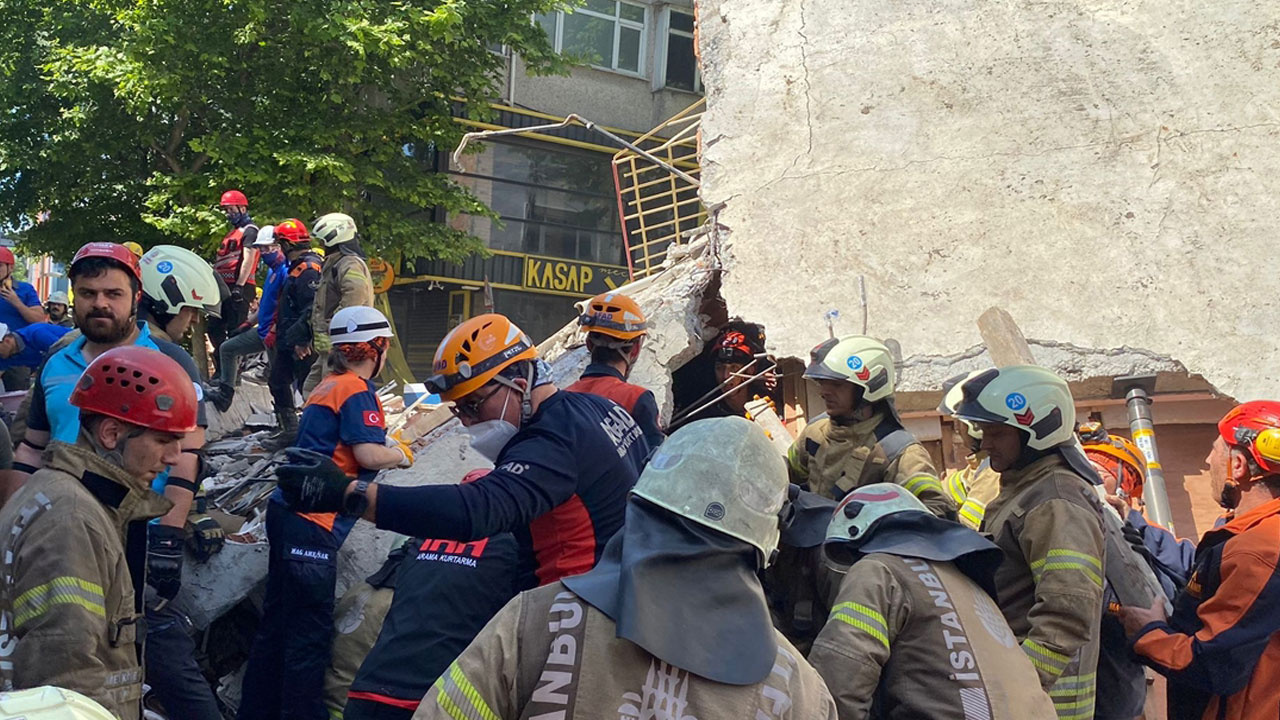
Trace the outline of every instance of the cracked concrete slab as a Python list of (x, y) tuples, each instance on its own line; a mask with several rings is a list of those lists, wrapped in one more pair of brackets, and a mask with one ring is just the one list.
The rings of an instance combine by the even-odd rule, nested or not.
[[(1280, 275), (1280, 230), (1280, 112), (1280, 4), (1233, 1), (1208, 4), (1184, 0), (1155, 5), (1124, 0), (988, 3), (970, 0), (932, 2), (699, 0), (699, 46), (709, 107), (702, 123), (704, 203), (722, 207), (725, 271), (721, 293), (734, 313), (767, 322), (771, 352), (800, 358), (825, 335), (824, 312), (839, 309), (838, 333), (860, 332), (859, 274), (866, 278), (871, 334), (898, 339), (906, 356), (949, 356), (981, 342), (974, 320), (992, 304), (1009, 309), (1026, 334), (1090, 349), (1140, 347), (1182, 363), (1220, 390), (1242, 400), (1274, 395), (1280, 376), (1280, 335), (1274, 331), (1278, 300), (1268, 281)], [(1104, 352), (1045, 356), (1066, 373), (1103, 374), (1116, 364)]]

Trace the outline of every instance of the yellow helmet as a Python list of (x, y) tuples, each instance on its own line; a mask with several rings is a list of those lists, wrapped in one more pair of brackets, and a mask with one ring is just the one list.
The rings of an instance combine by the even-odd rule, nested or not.
[(144, 254), (144, 250), (139, 243), (132, 241), (127, 241), (122, 244), (132, 252), (136, 257), (141, 258)]

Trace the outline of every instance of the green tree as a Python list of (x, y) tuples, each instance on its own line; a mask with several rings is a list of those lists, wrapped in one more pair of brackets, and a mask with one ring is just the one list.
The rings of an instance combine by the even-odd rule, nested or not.
[(503, 44), (519, 54), (535, 73), (565, 72), (566, 64), (531, 17), (563, 6), (563, 0), (137, 0), (0, 0), (0, 161), (0, 226), (24, 228), (18, 236), (25, 250), (49, 252), (66, 260), (85, 241), (106, 239), (174, 243), (208, 250), (225, 231), (225, 218), (213, 207), (224, 188), (243, 189), (259, 223), (342, 210), (354, 215), (372, 252), (457, 260), (480, 247), (475, 238), (431, 220), (434, 207), (450, 213), (492, 214), (485, 205), (431, 166), (434, 150), (450, 151), (466, 129), (452, 119), (457, 109), (478, 120), (487, 117), (507, 60), (489, 49)]

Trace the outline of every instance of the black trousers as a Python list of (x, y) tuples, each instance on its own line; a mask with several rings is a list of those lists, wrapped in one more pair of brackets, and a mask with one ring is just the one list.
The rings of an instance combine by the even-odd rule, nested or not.
[(293, 391), (296, 387), (301, 392), (301, 387), (317, 357), (314, 353), (303, 359), (297, 358), (292, 347), (283, 347), (278, 345), (272, 357), (268, 386), (272, 397), (276, 412), (285, 412), (295, 410)]
[(147, 681), (162, 702), (169, 717), (196, 720), (223, 720), (212, 689), (200, 670), (195, 658), (195, 645), (188, 620), (179, 605), (172, 601), (160, 610), (155, 610), (156, 598), (150, 597), (146, 609), (147, 632), (145, 649)]
[(267, 533), (270, 545), (269, 568), (262, 616), (247, 664), (237, 720), (329, 720), (329, 714), (324, 701), (324, 676), (330, 664), (338, 550), (355, 521), (352, 517), (338, 516), (331, 531), (285, 508), (280, 502), (269, 501), (267, 513)]

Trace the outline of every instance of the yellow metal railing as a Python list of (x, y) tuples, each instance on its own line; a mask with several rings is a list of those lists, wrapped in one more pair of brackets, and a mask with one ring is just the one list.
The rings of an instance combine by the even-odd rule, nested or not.
[[(635, 145), (643, 147), (652, 158), (626, 148), (614, 155), (612, 162), (628, 265), (632, 279), (642, 278), (656, 271), (663, 263), (670, 247), (685, 240), (688, 234), (704, 222), (706, 213), (699, 196), (700, 167), (698, 153), (700, 121), (705, 110), (705, 98), (700, 100), (636, 140)], [(645, 141), (662, 143), (650, 148)], [(671, 168), (678, 168), (683, 175), (673, 172)]]

